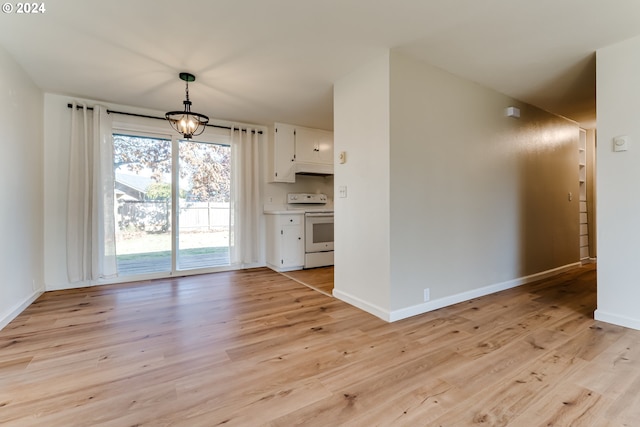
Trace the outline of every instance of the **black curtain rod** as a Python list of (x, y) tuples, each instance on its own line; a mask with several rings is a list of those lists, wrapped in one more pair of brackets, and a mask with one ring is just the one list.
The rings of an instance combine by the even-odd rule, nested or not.
[[(118, 111), (106, 109), (108, 114), (117, 114), (138, 117), (154, 119), (161, 120), (165, 121), (167, 119), (161, 117), (132, 113)], [(232, 128), (227, 126), (217, 125), (212, 124), (208, 124), (205, 126), (218, 128), (231, 130)], [(264, 132), (257, 130), (253, 130), (250, 132), (255, 133), (261, 134)], [(84, 107), (80, 105), (76, 105), (76, 109), (83, 109)], [(69, 103), (68, 102), (67, 107), (69, 108), (73, 108), (73, 104)], [(244, 129), (238, 129), (245, 133), (247, 131)], [(87, 107), (88, 110), (93, 110), (93, 107)]]

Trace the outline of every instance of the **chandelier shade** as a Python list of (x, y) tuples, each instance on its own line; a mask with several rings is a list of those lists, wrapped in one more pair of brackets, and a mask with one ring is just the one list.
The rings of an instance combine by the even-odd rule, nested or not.
[(192, 103), (189, 99), (189, 90), (188, 86), (189, 82), (195, 81), (195, 75), (188, 73), (182, 71), (179, 75), (181, 80), (185, 81), (186, 85), (185, 93), (186, 98), (183, 102), (184, 110), (180, 111), (170, 111), (165, 114), (165, 118), (168, 120), (172, 127), (186, 139), (190, 139), (203, 133), (207, 124), (209, 119), (206, 115), (190, 111)]

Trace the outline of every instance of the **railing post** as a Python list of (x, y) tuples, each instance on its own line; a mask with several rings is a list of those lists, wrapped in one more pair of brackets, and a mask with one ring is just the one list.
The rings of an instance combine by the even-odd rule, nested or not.
[(207, 203), (207, 215), (208, 213), (207, 227), (208, 231), (211, 231), (211, 203), (209, 200)]

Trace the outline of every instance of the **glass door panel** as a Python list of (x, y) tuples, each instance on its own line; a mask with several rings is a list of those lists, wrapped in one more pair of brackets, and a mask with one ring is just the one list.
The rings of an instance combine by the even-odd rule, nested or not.
[(114, 189), (117, 269), (120, 275), (131, 275), (172, 271), (171, 222), (171, 140), (118, 134), (113, 134), (115, 188)]
[(179, 145), (178, 239), (177, 270), (184, 270), (224, 266), (230, 264), (230, 202), (231, 180), (231, 148), (226, 145), (180, 140)]

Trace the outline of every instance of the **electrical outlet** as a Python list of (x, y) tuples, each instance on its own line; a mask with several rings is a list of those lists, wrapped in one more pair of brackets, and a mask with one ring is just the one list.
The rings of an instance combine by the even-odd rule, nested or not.
[(424, 291), (424, 302), (428, 302), (430, 299), (430, 288), (425, 288)]

